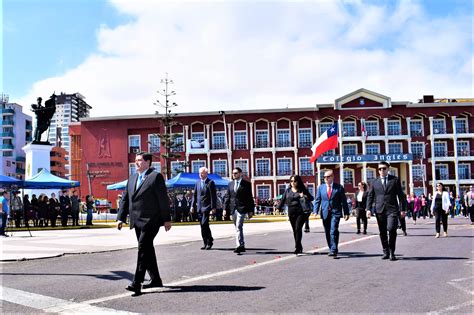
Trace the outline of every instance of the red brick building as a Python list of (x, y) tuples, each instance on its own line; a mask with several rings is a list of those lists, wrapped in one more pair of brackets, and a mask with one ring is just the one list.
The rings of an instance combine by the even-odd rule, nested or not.
[[(434, 181), (441, 181), (456, 194), (474, 182), (474, 123), (473, 114), (474, 104), (472, 99), (435, 99), (431, 96), (427, 96), (415, 103), (406, 101), (393, 101), (389, 97), (364, 89), (360, 89), (337, 99), (331, 104), (319, 104), (311, 108), (256, 110), (240, 110), (221, 112), (179, 113), (175, 118), (179, 125), (173, 126), (172, 131), (183, 145), (173, 150), (182, 156), (173, 160), (170, 165), (174, 175), (184, 165), (185, 171), (196, 172), (202, 166), (208, 167), (211, 172), (228, 178), (233, 167), (240, 166), (253, 185), (254, 195), (260, 198), (274, 198), (288, 185), (290, 174), (299, 173), (312, 191), (315, 187), (317, 177), (321, 181), (324, 170), (334, 169), (337, 182), (343, 182), (347, 192), (355, 193), (358, 181), (369, 181), (376, 176), (377, 161), (386, 160), (391, 163), (391, 173), (399, 176), (406, 192), (427, 193), (432, 192)], [(134, 169), (134, 153), (142, 150), (152, 152), (158, 157), (163, 150), (159, 137), (163, 130), (157, 115), (131, 116), (86, 118), (70, 126), (72, 179), (81, 181), (81, 195), (92, 193), (96, 196), (114, 200), (117, 192), (106, 191), (106, 185), (126, 179)], [(323, 132), (335, 122), (339, 124), (339, 147), (323, 156), (313, 165), (309, 163), (312, 145)], [(157, 158), (154, 167), (161, 171), (164, 161)]]

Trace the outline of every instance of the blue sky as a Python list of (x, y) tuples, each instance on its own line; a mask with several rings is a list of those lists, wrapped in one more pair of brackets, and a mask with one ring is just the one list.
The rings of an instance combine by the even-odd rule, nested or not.
[(245, 108), (303, 107), (328, 102), (361, 87), (389, 96), (394, 100), (415, 101), (424, 94), (433, 94), (437, 97), (472, 97), (472, 63), (473, 57), (472, 4), (470, 0), (383, 1), (345, 0), (320, 0), (297, 2), (269, 1), (230, 1), (222, 2), (135, 0), (2, 0), (3, 72), (2, 92), (10, 95), (10, 101), (26, 105), (33, 103), (37, 96), (46, 96), (53, 92), (81, 92), (93, 107), (92, 116), (110, 115), (110, 106), (114, 106), (116, 114), (129, 114), (132, 106), (135, 114), (152, 113), (156, 110), (151, 104), (158, 98), (156, 91), (163, 88), (159, 83), (167, 71), (175, 83), (177, 111), (210, 110)]

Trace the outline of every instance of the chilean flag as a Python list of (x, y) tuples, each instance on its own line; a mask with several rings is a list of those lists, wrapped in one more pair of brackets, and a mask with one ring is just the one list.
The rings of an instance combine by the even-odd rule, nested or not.
[(327, 151), (337, 148), (338, 144), (338, 124), (336, 121), (333, 126), (326, 130), (318, 139), (311, 149), (313, 153), (310, 159), (310, 162), (313, 163), (317, 160), (317, 158)]

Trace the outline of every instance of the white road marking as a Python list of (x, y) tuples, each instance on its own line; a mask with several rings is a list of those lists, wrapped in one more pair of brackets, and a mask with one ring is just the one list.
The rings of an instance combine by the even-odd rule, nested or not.
[(472, 300), (458, 305), (450, 306), (440, 310), (429, 312), (426, 314), (432, 315), (446, 313), (451, 312), (464, 308), (469, 307), (474, 305), (474, 300)]
[(25, 306), (46, 312), (55, 312), (53, 313), (67, 312), (99, 314), (106, 313), (135, 314), (130, 312), (120, 311), (108, 308), (94, 306), (84, 303), (73, 302), (61, 299), (28, 292), (11, 288), (4, 287), (0, 287), (0, 300), (3, 300), (12, 303)]
[[(178, 286), (189, 283), (224, 276), (235, 273), (243, 272), (252, 269), (277, 263), (288, 260), (297, 258), (299, 256), (293, 255), (286, 255), (288, 256), (283, 256), (276, 259), (266, 261), (233, 269), (218, 272), (181, 280), (166, 284), (166, 286)], [(125, 297), (130, 296), (130, 293), (120, 294), (81, 302), (88, 304), (93, 304), (100, 303)], [(348, 245), (373, 238), (379, 235), (373, 235), (365, 237), (345, 242), (339, 244), (339, 246), (343, 246)], [(328, 250), (328, 246), (305, 252), (310, 254), (323, 251)], [(147, 289), (143, 292), (159, 292), (167, 290), (165, 286), (164, 288)]]
[[(474, 291), (472, 288), (472, 281), (474, 278), (474, 277), (468, 277), (466, 278), (454, 279), (447, 282), (447, 283), (469, 295), (474, 295)], [(463, 282), (467, 282), (468, 280), (467, 287), (460, 284)]]

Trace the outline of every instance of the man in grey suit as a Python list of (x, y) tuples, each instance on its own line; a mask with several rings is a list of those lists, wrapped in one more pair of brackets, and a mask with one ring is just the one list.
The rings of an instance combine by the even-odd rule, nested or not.
[(406, 205), (406, 197), (402, 189), (399, 178), (388, 174), (389, 166), (387, 162), (383, 161), (378, 164), (379, 178), (373, 180), (371, 187), (368, 194), (366, 210), (369, 218), (370, 216), (372, 207), (375, 202), (376, 216), (380, 237), (383, 249), (383, 255), (382, 259), (389, 259), (393, 261), (397, 260), (395, 254), (397, 231), (398, 223), (400, 217), (405, 217)]
[(152, 155), (145, 152), (141, 152), (136, 155), (135, 162), (137, 172), (131, 176), (128, 180), (126, 188), (121, 200), (119, 210), (117, 217), (117, 228), (121, 230), (123, 223), (126, 222), (128, 214), (130, 219), (130, 229), (134, 228), (138, 242), (138, 256), (136, 269), (133, 281), (125, 289), (134, 292), (134, 295), (140, 295), (146, 271), (148, 271), (151, 281), (143, 286), (143, 288), (163, 287), (163, 284), (158, 269), (153, 242), (161, 226), (165, 226), (165, 231), (171, 230), (171, 220), (169, 200), (163, 176), (150, 168), (152, 161)]
[(196, 212), (200, 221), (202, 240), (203, 238), (204, 245), (200, 250), (210, 250), (213, 245), (213, 239), (209, 224), (210, 215), (216, 213), (216, 204), (217, 200), (216, 187), (214, 181), (208, 178), (208, 169), (205, 167), (200, 167), (199, 172), (200, 179), (196, 182), (192, 199), (190, 212), (194, 214)]
[(233, 170), (232, 175), (234, 180), (229, 183), (225, 197), (224, 207), (225, 211), (224, 216), (226, 216), (228, 211), (231, 214), (236, 231), (236, 246), (234, 253), (239, 254), (246, 251), (243, 230), (243, 225), (246, 214), (251, 218), (253, 214), (255, 206), (252, 193), (251, 183), (242, 178), (242, 171), (238, 166)]

